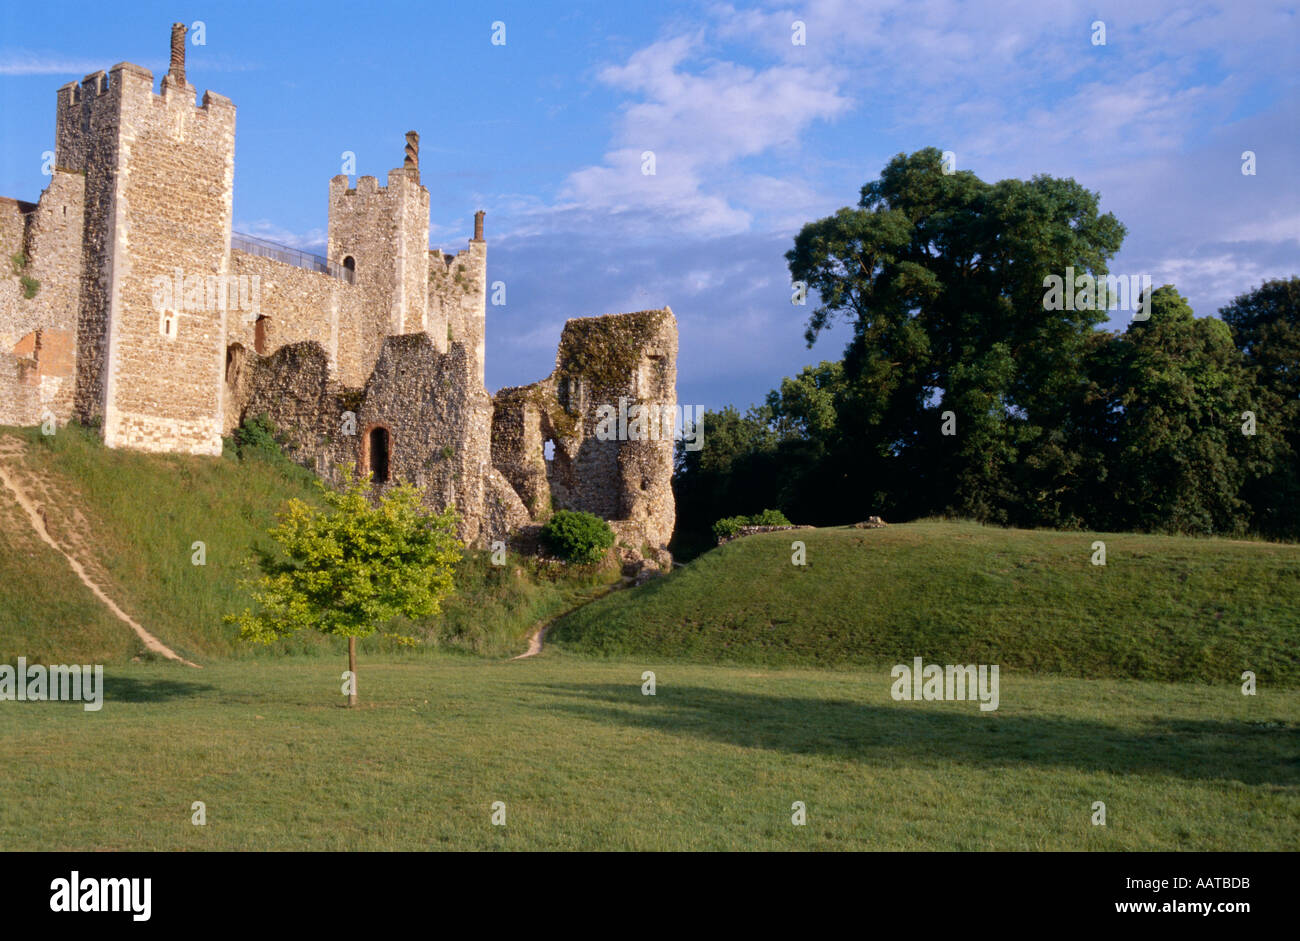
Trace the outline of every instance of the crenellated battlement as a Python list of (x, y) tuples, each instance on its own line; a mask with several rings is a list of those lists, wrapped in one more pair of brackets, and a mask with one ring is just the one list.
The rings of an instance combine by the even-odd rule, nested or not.
[(427, 330), (429, 211), (431, 194), (420, 182), (418, 162), (418, 133), (407, 132), (404, 166), (390, 170), (383, 187), (374, 175), (359, 176), (355, 187), (350, 187), (348, 175), (337, 175), (330, 180), (327, 256), (330, 262), (354, 270), (356, 283), (369, 293), (377, 319), (374, 327), (382, 335), (412, 333)]
[(132, 130), (141, 116), (155, 109), (162, 109), (171, 120), (193, 117), (208, 124), (216, 123), (212, 131), (233, 134), (235, 106), (228, 97), (206, 90), (200, 103), (195, 103), (196, 89), (169, 74), (164, 76), (159, 93), (154, 91), (154, 76), (150, 69), (124, 61), (105, 72), (101, 70), (85, 76), (80, 83), (67, 83), (56, 91), (56, 120), (55, 161), (58, 166), (80, 170), (85, 170), (88, 152), (92, 150), (116, 151), (116, 137)]

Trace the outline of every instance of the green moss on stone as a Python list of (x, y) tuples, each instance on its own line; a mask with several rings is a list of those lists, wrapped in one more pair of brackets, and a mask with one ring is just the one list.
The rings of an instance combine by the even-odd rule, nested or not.
[(562, 380), (584, 379), (592, 391), (613, 391), (625, 386), (651, 340), (663, 329), (667, 316), (666, 311), (647, 311), (631, 314), (575, 319), (566, 323), (560, 343), (558, 378)]

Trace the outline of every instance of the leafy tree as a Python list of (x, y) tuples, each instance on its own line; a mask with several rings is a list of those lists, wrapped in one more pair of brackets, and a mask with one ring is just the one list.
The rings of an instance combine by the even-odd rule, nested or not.
[(1245, 496), (1253, 507), (1257, 524), (1265, 532), (1283, 538), (1300, 539), (1300, 277), (1272, 281), (1239, 297), (1219, 311), (1259, 388), (1256, 436), (1249, 439), (1269, 465), (1266, 471), (1246, 486)]
[[(1118, 332), (1107, 331), (1106, 266), (1122, 244), (1126, 229), (1075, 181), (1044, 176), (986, 184), (970, 172), (945, 173), (937, 149), (894, 157), (877, 180), (863, 186), (857, 206), (805, 225), (786, 256), (792, 280), (805, 282), (818, 300), (805, 329), (809, 348), (834, 320), (846, 320), (853, 331), (842, 362), (806, 367), (742, 416), (734, 407), (706, 415), (711, 446), (698, 455), (679, 450), (675, 480), (680, 520), (732, 517), (764, 504), (816, 525), (879, 513), (899, 519), (941, 512), (1013, 525), (1234, 533), (1253, 525), (1276, 535), (1300, 539), (1300, 278), (1270, 282), (1223, 308), (1223, 319), (1197, 318), (1171, 285), (1143, 298), (1147, 317)], [(1054, 303), (1067, 279), (1077, 303)], [(1243, 434), (1246, 413), (1257, 416), (1258, 434)]]
[(776, 439), (762, 410), (751, 408), (744, 416), (733, 406), (727, 406), (719, 411), (706, 410), (702, 418), (702, 424), (707, 436), (708, 446), (692, 451), (686, 450), (684, 442), (677, 442), (675, 454), (676, 470), (682, 474), (701, 474), (725, 472), (737, 461), (755, 453), (774, 449)]
[(816, 366), (806, 366), (796, 377), (783, 379), (779, 389), (768, 393), (766, 400), (766, 413), (778, 441), (805, 440), (825, 445), (830, 442), (836, 431), (836, 396), (841, 392), (843, 384), (843, 363), (824, 361)]
[(843, 363), (824, 361), (815, 366), (807, 366), (796, 376), (783, 379), (780, 388), (769, 393), (760, 411), (775, 435), (776, 442), (771, 469), (762, 468), (768, 475), (768, 490), (774, 495), (766, 501), (749, 496), (749, 506), (770, 501), (800, 519), (822, 524), (841, 521), (837, 496), (845, 487), (849, 476), (835, 460), (841, 438), (838, 422), (838, 404), (845, 391)]
[(1242, 532), (1249, 524), (1249, 509), (1239, 496), (1244, 483), (1260, 470), (1259, 458), (1241, 429), (1241, 412), (1254, 409), (1253, 386), (1226, 324), (1215, 318), (1196, 318), (1184, 298), (1169, 284), (1155, 290), (1149, 302), (1149, 320), (1132, 322), (1125, 333), (1114, 338), (1109, 360), (1111, 450), (1107, 460), (1110, 484), (1104, 519), (1097, 521), (1105, 528), (1160, 530), (1191, 533)]
[(253, 597), (259, 607), (227, 618), (240, 626), (241, 639), (265, 644), (308, 627), (329, 635), (347, 636), (351, 684), (349, 706), (357, 706), (356, 638), (370, 636), (380, 625), (396, 617), (421, 618), (438, 614), (442, 601), (452, 593), (454, 568), (463, 551), (456, 535), (455, 508), (431, 515), (423, 505), (420, 490), (407, 483), (398, 484), (374, 499), (368, 477), (357, 476), (350, 464), (338, 491), (320, 484), (325, 510), (291, 499), (270, 535), (281, 551), (260, 555), (261, 577), (252, 583)]
[[(852, 483), (839, 494), (849, 515), (886, 510), (909, 515), (941, 508), (982, 518), (1033, 523), (1034, 502), (1022, 499), (1027, 491), (1052, 490), (1058, 461), (1026, 462), (1052, 439), (1085, 386), (1084, 359), (1092, 330), (1108, 316), (1101, 310), (1044, 310), (1044, 277), (1073, 271), (1103, 276), (1126, 231), (1112, 215), (1098, 213), (1098, 197), (1075, 182), (1045, 176), (987, 184), (968, 171), (944, 174), (939, 150), (929, 148), (893, 159), (877, 181), (864, 185), (858, 205), (804, 226), (787, 256), (792, 279), (806, 282), (821, 298), (804, 335), (810, 346), (834, 318), (848, 319), (854, 330), (844, 361), (845, 391), (839, 403), (839, 461)], [(956, 417), (956, 435), (943, 435), (944, 411)]]
[(708, 522), (720, 514), (733, 515), (769, 501), (776, 466), (777, 437), (770, 426), (769, 417), (763, 408), (751, 408), (743, 415), (731, 405), (719, 411), (706, 411), (702, 420), (706, 444), (700, 449), (688, 451), (680, 440), (676, 446), (673, 484), (678, 522), (672, 546), (674, 556), (689, 558), (711, 547), (713, 543)]

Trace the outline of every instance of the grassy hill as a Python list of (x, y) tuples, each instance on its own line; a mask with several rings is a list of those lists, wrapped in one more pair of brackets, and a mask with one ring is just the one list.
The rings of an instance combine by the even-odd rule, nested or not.
[[(1231, 683), (1249, 668), (1265, 683), (1300, 686), (1300, 547), (1259, 542), (1134, 535), (1005, 530), (968, 523), (923, 522), (873, 530), (837, 528), (747, 537), (705, 554), (662, 580), (611, 595), (558, 619), (547, 643), (580, 655), (790, 666), (881, 666), (922, 657), (933, 663), (998, 663), (1005, 669), (1075, 676)], [(217, 459), (107, 450), (85, 431), (71, 425), (49, 438), (33, 430), (0, 430), (21, 440), (26, 451), (16, 468), (42, 497), (48, 527), (61, 543), (73, 545), (117, 603), (175, 651), (198, 662), (299, 652), (341, 654), (342, 644), (307, 633), (269, 649), (243, 645), (223, 616), (249, 603), (241, 582), (252, 547), (267, 544), (266, 530), (288, 498), (315, 499), (312, 477), (271, 450), (252, 448)], [(141, 654), (140, 642), (81, 584), (61, 556), (40, 541), (6, 492), (0, 500), (0, 660), (118, 662)], [(458, 590), (441, 616), (419, 625), (390, 625), (383, 630), (420, 635), (428, 646), (498, 657), (520, 652), (532, 626), (597, 594), (611, 576), (554, 577), (527, 561), (494, 568), (482, 553), (469, 553), (458, 577)], [(806, 566), (791, 565), (791, 540), (807, 543)], [(1107, 566), (1091, 565), (1092, 543), (1106, 541)], [(378, 636), (363, 646), (370, 654), (397, 648)], [(206, 545), (206, 565), (192, 565), (192, 544)]]
[[(559, 619), (547, 641), (574, 653), (788, 666), (910, 663), (915, 655), (937, 663), (1000, 663), (1003, 668), (1074, 676), (1231, 682), (1250, 669), (1264, 682), (1300, 686), (1300, 547), (1257, 542), (1140, 535), (1007, 530), (966, 523), (928, 521), (874, 530), (833, 528), (751, 536), (727, 544), (635, 592), (618, 592)], [(806, 542), (806, 566), (791, 564), (793, 539)], [(1106, 566), (1091, 565), (1093, 541), (1106, 542)]]
[[(247, 606), (250, 597), (241, 582), (254, 545), (270, 545), (266, 533), (283, 504), (293, 497), (314, 501), (317, 493), (311, 475), (272, 452), (250, 450), (242, 460), (230, 448), (223, 458), (147, 454), (105, 448), (91, 435), (73, 424), (48, 437), (33, 429), (0, 429), (24, 442), (25, 454), (16, 468), (42, 497), (47, 527), (61, 544), (71, 544), (117, 604), (177, 653), (201, 663), (216, 658), (264, 656), (289, 652), (341, 654), (345, 644), (308, 633), (265, 649), (242, 644), (223, 616)], [(0, 663), (22, 655), (32, 662), (116, 662), (144, 652), (129, 628), (110, 614), (73, 573), (64, 557), (40, 541), (7, 492), (0, 492)], [(592, 576), (555, 581), (526, 563), (494, 568), (483, 553), (469, 553), (458, 573), (458, 590), (441, 615), (422, 625), (396, 624), (387, 629), (425, 638), (431, 646), (495, 655), (520, 652), (533, 625), (594, 593), (601, 580)], [(364, 652), (393, 649), (393, 643), (378, 636), (362, 643)], [(205, 565), (193, 565), (193, 542), (205, 543)]]

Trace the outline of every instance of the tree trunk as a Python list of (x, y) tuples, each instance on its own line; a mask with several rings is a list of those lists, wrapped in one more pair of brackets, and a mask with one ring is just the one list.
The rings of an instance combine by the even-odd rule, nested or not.
[(354, 708), (358, 705), (358, 699), (356, 665), (356, 639), (353, 635), (348, 637), (348, 653), (349, 669), (352, 679), (351, 688), (349, 696), (349, 707)]

